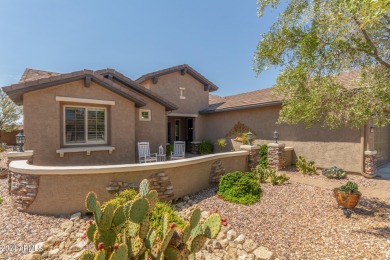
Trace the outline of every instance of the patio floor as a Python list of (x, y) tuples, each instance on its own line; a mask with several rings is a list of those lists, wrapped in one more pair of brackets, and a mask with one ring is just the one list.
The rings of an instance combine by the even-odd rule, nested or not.
[(385, 164), (387, 165), (384, 165), (378, 169), (378, 172), (379, 174), (382, 179), (386, 179), (390, 180), (390, 164)]

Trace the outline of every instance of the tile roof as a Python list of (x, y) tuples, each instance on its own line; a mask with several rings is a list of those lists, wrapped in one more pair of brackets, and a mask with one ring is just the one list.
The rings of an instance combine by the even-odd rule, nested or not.
[(123, 74), (113, 69), (107, 68), (108, 69), (104, 69), (95, 71), (97, 73), (103, 76), (107, 76), (111, 74), (115, 79), (129, 87), (137, 92), (142, 94), (150, 98), (158, 103), (159, 103), (165, 107), (167, 111), (170, 111), (178, 109), (176, 105), (159, 95), (146, 88), (145, 88), (140, 85), (135, 81), (132, 80)]
[(190, 66), (186, 64), (182, 64), (184, 65), (180, 65), (153, 72), (143, 75), (135, 81), (138, 83), (141, 83), (147, 80), (152, 78), (161, 76), (186, 69), (188, 74), (189, 74), (202, 83), (202, 84), (207, 85), (210, 87), (210, 92), (218, 90), (218, 87), (213, 83), (194, 69)]
[(281, 104), (282, 98), (278, 97), (272, 95), (272, 88), (265, 88), (267, 89), (262, 89), (254, 91), (239, 94), (223, 97), (215, 95), (209, 95), (209, 107), (200, 113), (210, 113), (223, 111), (234, 110), (249, 108), (253, 107), (266, 106), (277, 105)]
[(48, 77), (60, 75), (60, 73), (52, 72), (45, 71), (26, 68), (20, 80), (19, 79), (19, 83), (23, 83), (28, 81), (32, 81), (44, 78), (48, 78)]

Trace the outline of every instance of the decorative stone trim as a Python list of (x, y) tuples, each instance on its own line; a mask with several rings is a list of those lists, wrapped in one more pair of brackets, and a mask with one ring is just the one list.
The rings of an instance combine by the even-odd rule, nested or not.
[(190, 143), (191, 147), (191, 153), (194, 154), (200, 154), (199, 149), (199, 144), (202, 143), (198, 141), (194, 141)]
[(259, 163), (259, 157), (260, 147), (256, 146), (245, 145), (241, 145), (240, 148), (240, 150), (248, 151), (249, 152), (248, 161), (248, 166), (249, 170), (250, 170), (256, 167)]
[(168, 176), (165, 172), (161, 172), (152, 175), (147, 178), (150, 183), (150, 188), (151, 190), (155, 190), (158, 192), (158, 196), (160, 200), (167, 200), (175, 195), (174, 194), (174, 193), (172, 184)]
[(275, 169), (278, 170), (283, 169), (285, 166), (285, 154), (284, 147), (285, 149), (285, 144), (274, 143), (270, 143), (269, 145), (268, 143), (268, 162), (270, 167)]
[(31, 150), (27, 150), (29, 151), (19, 152), (8, 152), (7, 155), (7, 168), (8, 170), (4, 172), (8, 177), (8, 191), (10, 195), (11, 193), (11, 182), (12, 184), (11, 176), (12, 174), (9, 168), (9, 166), (12, 161), (23, 160), (27, 160), (28, 165), (33, 163), (33, 151)]
[(17, 210), (21, 211), (25, 211), (34, 201), (36, 196), (37, 196), (39, 184), (39, 176), (15, 173), (11, 173), (11, 187), (10, 192), (13, 200), (14, 206), (15, 204)]
[(115, 181), (111, 181), (107, 187), (106, 185), (106, 188), (107, 192), (112, 193), (118, 193), (126, 189), (137, 189), (139, 185), (140, 184), (133, 183), (121, 182)]
[(376, 168), (376, 157), (377, 151), (365, 151), (364, 154), (364, 176), (370, 178), (374, 177), (377, 175)]
[(219, 183), (220, 179), (225, 173), (225, 169), (223, 166), (222, 162), (219, 159), (212, 164), (210, 173), (209, 182), (212, 183)]

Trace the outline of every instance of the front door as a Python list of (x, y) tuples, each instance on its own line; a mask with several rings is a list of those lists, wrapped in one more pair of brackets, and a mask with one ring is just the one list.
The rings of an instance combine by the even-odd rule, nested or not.
[(194, 134), (193, 127), (193, 120), (192, 118), (188, 118), (187, 121), (187, 140), (188, 142), (192, 142), (193, 140), (193, 132)]

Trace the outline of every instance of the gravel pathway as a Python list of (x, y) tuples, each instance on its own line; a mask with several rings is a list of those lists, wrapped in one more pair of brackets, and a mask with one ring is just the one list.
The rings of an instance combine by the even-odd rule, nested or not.
[(8, 179), (0, 179), (0, 196), (5, 200), (0, 206), (0, 259), (21, 259), (23, 254), (24, 255), (31, 251), (35, 250), (32, 247), (37, 243), (44, 241), (51, 236), (51, 229), (58, 228), (65, 219), (66, 218), (59, 218), (22, 213), (12, 207), (10, 198), (8, 194)]
[(259, 244), (268, 248), (275, 253), (281, 259), (390, 259), (390, 202), (363, 197), (360, 203), (354, 211), (351, 218), (347, 219), (337, 204), (330, 190), (290, 181), (287, 185), (279, 186), (273, 186), (269, 184), (262, 185), (263, 195), (260, 202), (250, 206), (239, 205), (226, 202), (215, 195), (216, 187), (205, 190), (191, 197), (195, 201), (202, 200), (197, 204), (200, 208), (210, 211), (218, 209), (238, 233), (242, 233), (251, 238)]

